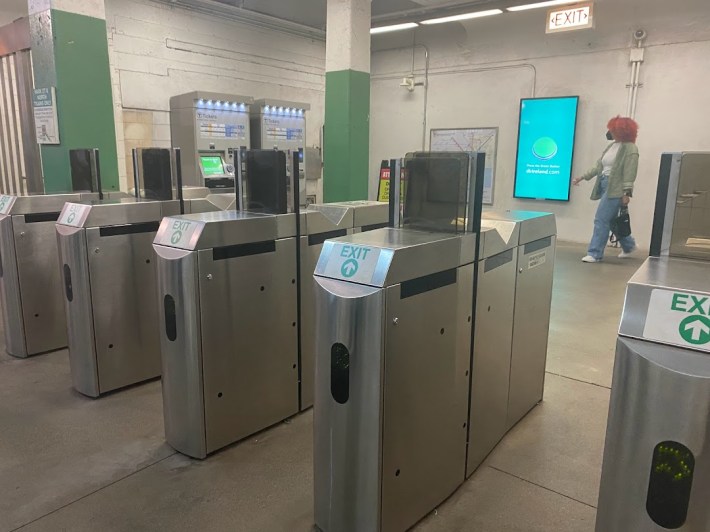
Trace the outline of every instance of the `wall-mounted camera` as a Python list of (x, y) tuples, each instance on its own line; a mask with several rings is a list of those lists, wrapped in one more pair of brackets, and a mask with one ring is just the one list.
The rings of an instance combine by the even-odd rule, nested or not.
[(647, 35), (646, 31), (642, 29), (641, 29), (634, 31), (633, 37), (636, 42), (640, 42), (646, 39)]

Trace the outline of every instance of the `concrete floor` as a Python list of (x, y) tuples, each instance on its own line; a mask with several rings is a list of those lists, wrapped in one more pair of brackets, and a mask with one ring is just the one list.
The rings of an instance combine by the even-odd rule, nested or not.
[[(184, 458), (164, 443), (160, 382), (152, 382), (92, 401), (72, 391), (66, 351), (20, 360), (0, 355), (0, 531), (153, 531), (310, 531), (312, 523), (312, 416), (311, 411), (201, 461)], [(582, 246), (559, 243), (544, 401), (511, 431), (468, 482), (415, 528), (422, 531), (512, 531), (579, 532), (593, 530), (616, 334), (626, 282), (642, 261), (610, 259), (602, 264), (588, 265), (578, 262), (584, 251)]]

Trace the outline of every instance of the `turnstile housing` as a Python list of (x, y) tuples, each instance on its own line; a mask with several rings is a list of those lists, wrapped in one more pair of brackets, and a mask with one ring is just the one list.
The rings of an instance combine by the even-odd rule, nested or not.
[(17, 357), (25, 357), (67, 347), (66, 324), (58, 257), (55, 224), (65, 202), (99, 198), (97, 193), (61, 194), (29, 196), (0, 196), (0, 302), (2, 309), (6, 352)]
[(229, 211), (165, 218), (155, 239), (154, 248), (157, 256), (161, 351), (162, 355), (165, 430), (168, 443), (183, 454), (204, 459), (208, 454), (298, 413), (298, 329), (296, 238), (296, 214), (270, 215)]
[(477, 272), (476, 310), (475, 316), (469, 418), (469, 447), (467, 457), (467, 475), (471, 474), (493, 449), (508, 430), (507, 421), (513, 331), (519, 228), (515, 222), (502, 222), (498, 225), (509, 231), (502, 235), (497, 228), (487, 227), (487, 221), (483, 218)]
[(707, 503), (710, 492), (710, 440), (707, 436), (710, 413), (710, 318), (710, 266), (705, 262), (669, 257), (650, 257), (629, 282), (617, 345), (596, 523), (596, 532), (609, 532), (678, 530), (684, 532), (704, 532), (710, 529), (710, 508)]
[(477, 278), (476, 311), (473, 347), (467, 476), (471, 475), (507, 432), (543, 398), (553, 280), (556, 231), (555, 216), (549, 213), (526, 211), (491, 211), (483, 212)]
[(66, 203), (56, 226), (66, 311), (70, 362), (73, 385), (80, 393), (92, 397), (152, 378), (160, 376), (160, 352), (158, 334), (158, 314), (155, 300), (156, 276), (152, 244), (161, 219), (165, 216), (179, 212), (179, 202), (140, 201), (128, 199), (122, 201), (91, 204)]
[(519, 225), (517, 272), (515, 288), (515, 302), (507, 422), (507, 429), (511, 428), (542, 400), (543, 394), (549, 330), (556, 240), (556, 222), (553, 214), (540, 212), (511, 210), (507, 211), (484, 211), (482, 219), (490, 223), (497, 221), (512, 221)]
[(464, 479), (465, 471), (474, 269), (476, 234), (450, 235), (398, 229), (381, 229), (325, 242), (316, 270), (317, 346), (314, 418), (315, 504), (316, 525), (326, 532), (369, 531), (396, 531), (408, 529), (453, 492)]
[(313, 405), (314, 390), (316, 336), (315, 309), (315, 288), (313, 274), (325, 240), (360, 232), (387, 227), (389, 216), (388, 204), (374, 201), (353, 201), (327, 204), (312, 204), (304, 213), (304, 222), (301, 228), (303, 234), (300, 238), (301, 284), (301, 363), (300, 372), (301, 392), (300, 407), (302, 411)]

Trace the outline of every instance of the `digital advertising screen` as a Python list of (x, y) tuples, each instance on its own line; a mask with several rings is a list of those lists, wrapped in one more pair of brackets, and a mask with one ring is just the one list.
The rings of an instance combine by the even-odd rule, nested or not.
[(514, 195), (515, 198), (548, 200), (569, 201), (579, 96), (568, 97), (521, 99)]

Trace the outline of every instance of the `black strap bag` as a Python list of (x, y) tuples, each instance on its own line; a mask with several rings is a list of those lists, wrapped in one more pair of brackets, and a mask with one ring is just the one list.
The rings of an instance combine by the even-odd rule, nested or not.
[(611, 222), (611, 230), (612, 234), (611, 239), (612, 243), (618, 242), (619, 239), (627, 237), (632, 234), (631, 223), (628, 208), (625, 206), (620, 209), (618, 216)]

